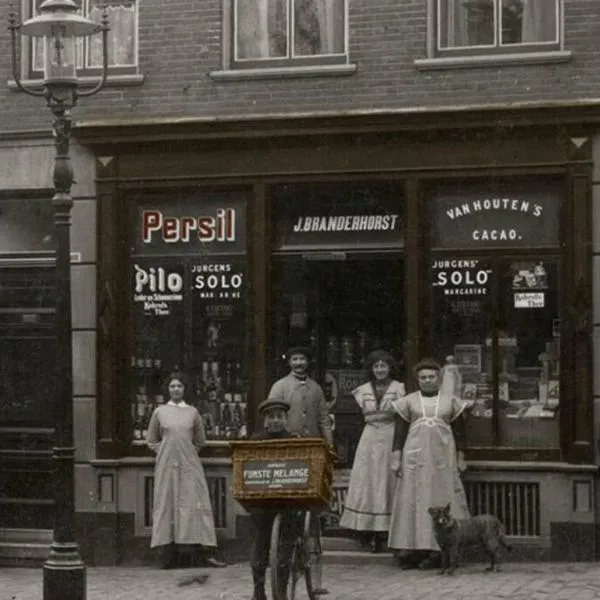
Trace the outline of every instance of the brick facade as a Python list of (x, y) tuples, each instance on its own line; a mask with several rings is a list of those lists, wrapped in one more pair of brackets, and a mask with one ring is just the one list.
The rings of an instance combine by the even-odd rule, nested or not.
[[(145, 82), (138, 86), (106, 89), (96, 97), (84, 100), (76, 110), (76, 119), (103, 118), (138, 119), (145, 118), (218, 116), (248, 114), (296, 113), (435, 108), (441, 106), (460, 106), (530, 102), (568, 101), (597, 98), (600, 87), (600, 4), (595, 0), (566, 0), (565, 5), (565, 50), (572, 52), (571, 60), (557, 64), (485, 66), (436, 70), (416, 68), (414, 60), (426, 58), (427, 38), (427, 2), (423, 0), (351, 0), (349, 12), (349, 60), (358, 67), (352, 75), (225, 82), (211, 80), (209, 72), (222, 69), (223, 12), (221, 5), (229, 0), (207, 0), (200, 2), (185, 0), (144, 0), (139, 7), (139, 63)], [(7, 131), (48, 128), (50, 116), (40, 108), (40, 99), (24, 97), (2, 85), (0, 102), (4, 109), (1, 129)], [(0, 36), (0, 68), (7, 78), (10, 71), (10, 53), (8, 31), (4, 28)]]

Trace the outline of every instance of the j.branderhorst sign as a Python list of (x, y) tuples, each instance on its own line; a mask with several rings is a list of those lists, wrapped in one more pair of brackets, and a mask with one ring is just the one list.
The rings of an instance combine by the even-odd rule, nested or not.
[(495, 186), (493, 190), (480, 185), (472, 187), (440, 191), (434, 198), (435, 214), (434, 246), (442, 248), (515, 246), (539, 246), (556, 245), (559, 241), (560, 190), (546, 182), (537, 186)]
[(246, 491), (271, 490), (296, 488), (294, 489), (305, 489), (309, 487), (310, 473), (310, 462), (297, 459), (291, 459), (289, 460), (270, 461), (264, 460), (252, 460), (244, 462), (242, 470), (243, 480), (243, 486)]

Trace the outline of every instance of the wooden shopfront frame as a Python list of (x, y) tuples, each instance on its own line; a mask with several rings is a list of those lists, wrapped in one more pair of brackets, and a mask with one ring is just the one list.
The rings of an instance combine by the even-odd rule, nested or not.
[[(251, 196), (248, 213), (248, 271), (251, 283), (247, 301), (247, 348), (250, 430), (258, 403), (264, 398), (270, 384), (267, 365), (271, 305), (270, 301), (271, 219), (268, 188), (273, 183), (377, 178), (403, 180), (405, 192), (405, 255), (412, 258), (406, 262), (405, 286), (418, 292), (407, 295), (406, 312), (407, 333), (405, 362), (407, 374), (418, 358), (429, 350), (431, 333), (428, 326), (427, 275), (429, 260), (427, 212), (422, 208), (429, 183), (452, 178), (526, 176), (561, 178), (566, 194), (563, 241), (560, 449), (475, 448), (469, 451), (469, 460), (564, 461), (574, 463), (593, 462), (593, 428), (591, 316), (591, 141), (584, 137), (587, 115), (574, 120), (573, 113), (556, 109), (466, 112), (459, 118), (441, 113), (399, 118), (390, 115), (303, 119), (273, 119), (223, 122), (218, 131), (210, 123), (143, 125), (83, 124), (78, 131), (83, 143), (92, 147), (97, 157), (98, 238), (98, 458), (116, 458), (146, 453), (145, 449), (133, 449), (122, 440), (123, 408), (116, 399), (123, 397), (128, 385), (128, 300), (125, 293), (127, 244), (126, 201), (132, 190), (154, 192), (176, 187), (245, 188)], [(204, 452), (212, 456), (229, 456), (228, 443), (209, 444)]]

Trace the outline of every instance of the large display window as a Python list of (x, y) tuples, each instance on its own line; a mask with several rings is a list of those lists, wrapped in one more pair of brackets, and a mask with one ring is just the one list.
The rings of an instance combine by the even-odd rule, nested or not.
[(457, 367), (453, 371), (454, 392), (471, 405), (468, 427), (468, 443), (470, 447), (559, 448), (559, 414), (561, 393), (560, 360), (562, 278), (560, 244), (561, 187), (555, 182), (506, 182), (488, 184), (482, 183), (442, 188), (435, 193), (432, 202), (432, 251), (429, 278), (431, 297), (432, 344), (441, 358)]
[(220, 192), (212, 193), (198, 191), (162, 197), (141, 199), (132, 206), (133, 242), (131, 247), (129, 271), (130, 279), (132, 336), (131, 345), (131, 388), (129, 402), (129, 439), (133, 445), (144, 445), (150, 416), (154, 408), (166, 400), (162, 384), (167, 374), (174, 370), (182, 370), (189, 380), (187, 401), (195, 405), (202, 415), (208, 440), (226, 440), (247, 437), (247, 395), (245, 354), (246, 342), (246, 269), (245, 198), (240, 194)]
[[(274, 187), (271, 195), (276, 235), (273, 249), (271, 294), (274, 312), (271, 341), (270, 372), (272, 381), (288, 372), (285, 354), (289, 345), (306, 344), (313, 348), (312, 375), (322, 386), (330, 407), (339, 467), (351, 466), (364, 422), (350, 391), (368, 380), (369, 375), (363, 368), (364, 359), (371, 350), (384, 347), (402, 363), (405, 335), (402, 186), (396, 183), (359, 181), (344, 183), (303, 184)], [(395, 377), (403, 379), (402, 373), (394, 373)]]

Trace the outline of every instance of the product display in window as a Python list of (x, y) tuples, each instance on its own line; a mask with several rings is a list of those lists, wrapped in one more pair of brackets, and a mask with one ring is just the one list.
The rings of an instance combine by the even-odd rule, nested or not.
[(161, 385), (162, 369), (162, 362), (160, 358), (150, 352), (144, 353), (142, 348), (138, 348), (138, 354), (131, 357), (131, 365), (135, 387), (134, 399), (131, 405), (132, 439), (132, 443), (140, 445), (145, 444), (147, 429), (151, 414), (156, 407), (164, 403), (164, 393)]
[(246, 333), (246, 269), (245, 196), (238, 192), (183, 190), (159, 197), (143, 196), (131, 206), (132, 224), (130, 271), (130, 310), (132, 325), (132, 355), (130, 385), (129, 437), (136, 446), (144, 443), (149, 417), (155, 407), (164, 402), (164, 391), (160, 386), (161, 379), (174, 370), (182, 371), (191, 380), (187, 400), (201, 413), (208, 440), (225, 440), (247, 436), (247, 387), (245, 371)]
[[(455, 370), (451, 380), (458, 396), (470, 404), (469, 443), (474, 446), (492, 444), (495, 410), (498, 414), (499, 430), (495, 437), (503, 444), (515, 446), (551, 446), (558, 443), (558, 425), (560, 356), (559, 285), (557, 260), (550, 256), (519, 260), (435, 259), (432, 270), (432, 309), (435, 316), (435, 341), (446, 360), (448, 371)], [(474, 298), (456, 300), (457, 296), (466, 295)]]
[(241, 361), (215, 359), (203, 361), (200, 372), (195, 377), (195, 395), (197, 399), (197, 406), (201, 413), (204, 420), (207, 439), (230, 439), (243, 438), (247, 436), (247, 407), (246, 394)]

